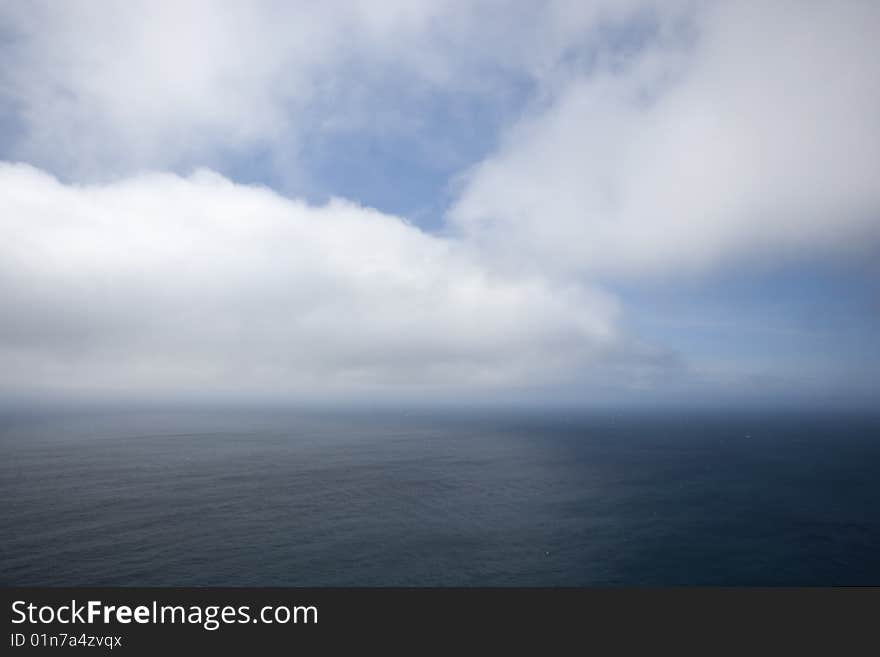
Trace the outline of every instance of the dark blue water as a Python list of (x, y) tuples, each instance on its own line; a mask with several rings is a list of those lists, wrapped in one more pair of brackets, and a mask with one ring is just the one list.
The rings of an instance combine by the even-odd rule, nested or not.
[(505, 413), (164, 413), (8, 416), (0, 421), (0, 585), (433, 585), (880, 584), (880, 420), (826, 415), (643, 414), (636, 416)]

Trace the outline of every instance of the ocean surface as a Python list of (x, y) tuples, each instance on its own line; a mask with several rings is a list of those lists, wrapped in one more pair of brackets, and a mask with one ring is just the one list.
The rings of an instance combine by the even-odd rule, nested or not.
[(841, 585), (880, 584), (880, 418), (813, 414), (488, 412), (148, 412), (21, 414), (0, 418), (0, 585)]

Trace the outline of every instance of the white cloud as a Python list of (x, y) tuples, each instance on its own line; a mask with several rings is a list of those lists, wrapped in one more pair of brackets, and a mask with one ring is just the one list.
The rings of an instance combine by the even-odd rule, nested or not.
[(556, 1), (541, 5), (507, 0), (467, 2), (341, 0), (327, 3), (257, 0), (250, 2), (131, 0), (121, 3), (35, 1), (0, 5), (0, 117), (16, 128), (4, 159), (27, 161), (71, 180), (107, 181), (144, 170), (169, 169), (186, 172), (196, 165), (217, 167), (232, 156), (262, 151), (269, 153), (277, 175), (299, 189), (308, 184), (309, 168), (300, 151), (304, 139), (337, 130), (386, 133), (420, 120), (419, 115), (401, 116), (400, 97), (438, 92), (496, 101), (511, 94), (512, 81), (542, 80), (556, 61), (600, 23), (631, 14), (642, 2)]
[(93, 394), (220, 394), (311, 397), (390, 391), (409, 395), (425, 389), (462, 391), (560, 380), (579, 367), (621, 347), (615, 324), (616, 304), (600, 292), (582, 287), (552, 286), (536, 277), (498, 277), (469, 257), (462, 245), (426, 234), (398, 218), (338, 200), (317, 208), (264, 189), (238, 185), (205, 170), (186, 178), (163, 174), (142, 175), (109, 185), (69, 186), (29, 166), (0, 165), (0, 307), (0, 366), (5, 388)]
[(305, 119), (323, 93), (336, 97), (342, 67), (359, 53), (370, 53), (375, 59), (393, 51), (406, 35), (421, 33), (429, 18), (441, 10), (437, 4), (424, 2), (344, 3), (157, 1), (133, 0), (125, 3), (87, 2), (6, 4), (0, 10), (0, 30), (4, 36), (0, 69), (0, 97), (21, 128), (14, 145), (14, 156), (76, 179), (107, 179), (145, 169), (190, 166), (249, 148), (269, 148), (286, 167), (298, 165), (295, 154), (300, 133), (320, 121)]
[(487, 253), (514, 261), (519, 269), (525, 259), (537, 268), (618, 275), (635, 275), (698, 270), (745, 257), (774, 258), (807, 250), (846, 249), (880, 237), (880, 59), (876, 55), (880, 4), (855, 0), (851, 2), (720, 3), (706, 6), (693, 16), (694, 40), (655, 39), (651, 46), (623, 61), (572, 76), (549, 105), (511, 129), (498, 153), (472, 169), (450, 217), (463, 235), (482, 243)]
[[(314, 396), (444, 389), (458, 391), (562, 382), (568, 391), (670, 387), (669, 370), (685, 377), (675, 355), (627, 336), (614, 300), (593, 285), (610, 277), (692, 273), (755, 257), (771, 261), (813, 250), (838, 252), (878, 243), (880, 214), (880, 60), (874, 54), (880, 14), (875, 2), (736, 3), (579, 0), (455, 2), (132, 2), (5, 3), (0, 8), (0, 146), (3, 158), (33, 164), (0, 166), (0, 386), (5, 390), (233, 394)], [(285, 190), (308, 190), (309, 162), (300, 142), (338, 131), (379, 136), (436, 124), (419, 115), (440, 95), (504, 105), (508, 117), (522, 109), (510, 100), (528, 95), (527, 107), (494, 154), (462, 175), (444, 238), (427, 234), (399, 219), (340, 199), (321, 207), (227, 180), (206, 171), (183, 177), (146, 171), (241, 170), (266, 154), (270, 169)], [(472, 130), (420, 136), (442, 152), (454, 136), (484, 129), (476, 117)], [(458, 121), (468, 121), (466, 101), (456, 107)]]

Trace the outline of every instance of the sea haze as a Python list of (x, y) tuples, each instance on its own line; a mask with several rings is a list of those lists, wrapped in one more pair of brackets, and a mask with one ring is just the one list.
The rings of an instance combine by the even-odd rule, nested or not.
[(7, 415), (0, 429), (0, 585), (785, 585), (880, 584), (880, 482), (875, 475), (880, 458), (880, 417), (805, 414), (665, 413), (462, 412), (147, 412)]

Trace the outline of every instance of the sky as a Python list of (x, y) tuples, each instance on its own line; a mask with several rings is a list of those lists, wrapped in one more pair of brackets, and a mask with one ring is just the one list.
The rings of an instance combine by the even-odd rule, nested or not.
[(423, 2), (418, 0), (45, 2), (0, 0), (0, 401), (153, 400), (312, 402), (360, 401), (602, 405), (737, 405), (869, 408), (880, 404), (880, 6), (874, 0), (737, 2), (620, 0)]

